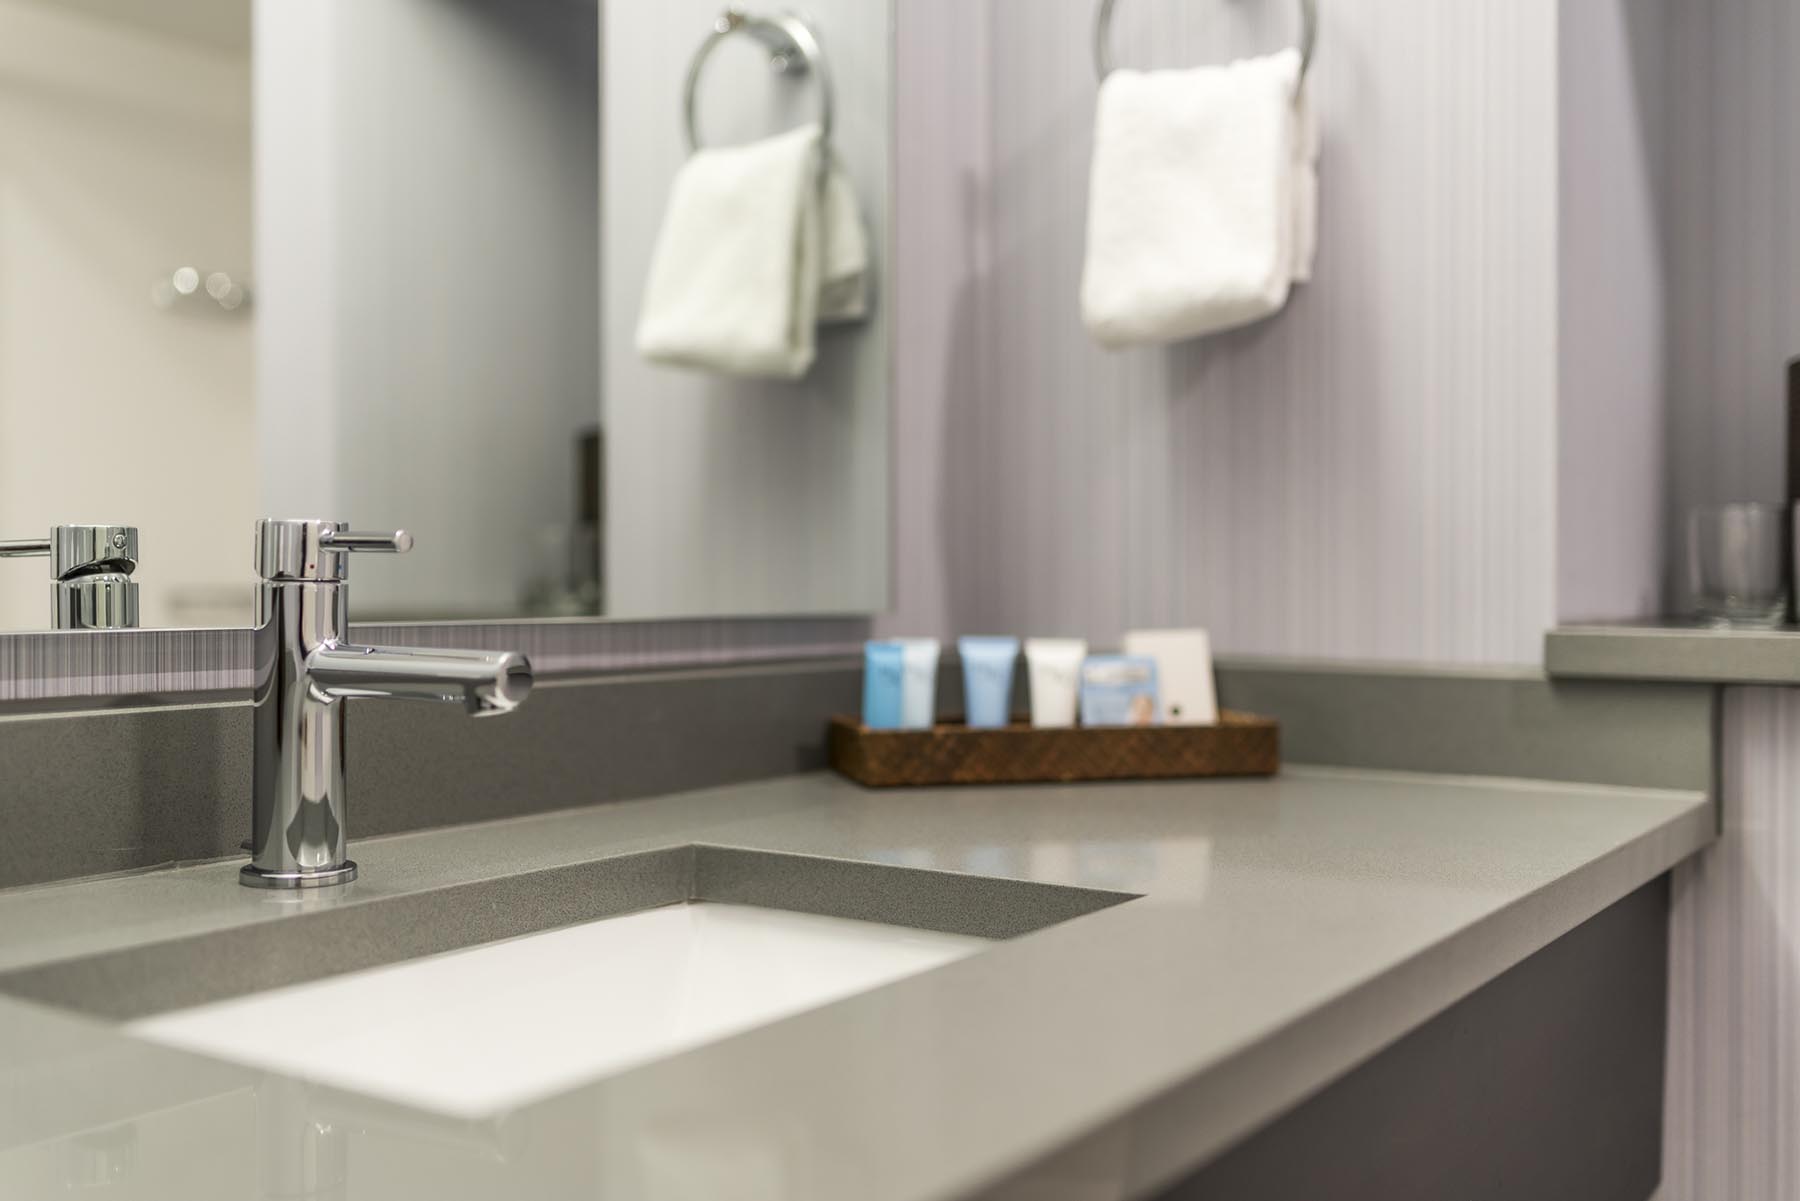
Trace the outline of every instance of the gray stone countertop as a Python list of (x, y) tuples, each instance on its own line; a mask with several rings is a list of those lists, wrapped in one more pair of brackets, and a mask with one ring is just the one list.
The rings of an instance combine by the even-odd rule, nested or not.
[[(1291, 768), (1272, 780), (869, 792), (830, 775), (814, 775), (354, 843), (363, 878), (333, 903), (345, 905), (683, 843), (705, 843), (1122, 891), (1140, 896), (911, 978), (595, 1082), (487, 1122), (441, 1118), (142, 1043), (102, 1022), (0, 998), (0, 1197), (48, 1195), (95, 1166), (127, 1161), (143, 1195), (249, 1197), (271, 1188), (271, 1122), (338, 1123), (351, 1137), (343, 1197), (777, 1198), (820, 1201), (1042, 1196), (1041, 1182), (1082, 1180), (1093, 1197), (1131, 1197), (1177, 1178), (1495, 976), (1713, 840), (1717, 812), (1703, 794), (1511, 780)], [(235, 861), (0, 893), (0, 968), (17, 968), (289, 917), (308, 908), (238, 887)]]

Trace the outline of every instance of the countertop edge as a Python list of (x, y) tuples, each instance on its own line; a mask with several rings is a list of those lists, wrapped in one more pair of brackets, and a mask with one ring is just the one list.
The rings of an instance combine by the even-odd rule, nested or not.
[(1695, 794), (1694, 809), (1482, 918), (1409, 959), (1328, 1000), (1274, 1032), (1028, 1166), (972, 1193), (943, 1193), (944, 1201), (959, 1195), (1006, 1201), (1056, 1180), (1083, 1176), (1082, 1163), (1095, 1159), (1112, 1165), (1129, 1158), (1136, 1173), (1125, 1196), (1145, 1195), (1170, 1186), (1268, 1125), (1321, 1089), (1568, 932), (1717, 841), (1716, 809), (1702, 794)]

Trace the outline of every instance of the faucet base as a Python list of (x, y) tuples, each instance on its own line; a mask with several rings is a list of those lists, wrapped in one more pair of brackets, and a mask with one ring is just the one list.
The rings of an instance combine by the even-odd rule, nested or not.
[(316, 872), (268, 872), (251, 865), (244, 865), (240, 871), (240, 883), (247, 887), (288, 890), (316, 888), (348, 884), (357, 878), (357, 865), (350, 860), (338, 867)]

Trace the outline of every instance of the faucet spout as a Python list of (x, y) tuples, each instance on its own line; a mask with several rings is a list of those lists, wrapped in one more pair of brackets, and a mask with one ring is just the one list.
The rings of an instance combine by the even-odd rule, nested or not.
[(511, 712), (524, 702), (533, 687), (533, 673), (527, 657), (519, 653), (334, 644), (316, 648), (308, 658), (308, 674), (315, 690), (330, 699), (365, 698), (410, 699), (461, 704), (471, 716), (493, 716)]

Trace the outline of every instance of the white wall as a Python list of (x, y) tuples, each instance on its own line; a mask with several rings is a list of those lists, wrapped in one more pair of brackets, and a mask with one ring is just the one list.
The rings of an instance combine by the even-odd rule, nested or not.
[[(893, 49), (887, 0), (814, 0), (806, 6), (831, 66), (836, 92), (834, 144), (855, 185), (874, 244), (876, 303), (869, 322), (822, 331), (819, 359), (803, 382), (744, 381), (648, 364), (633, 349), (641, 295), (670, 183), (686, 152), (681, 130), (682, 82), (689, 60), (720, 11), (718, 0), (664, 0), (658, 3), (613, 3), (605, 9), (603, 131), (604, 393), (607, 441), (607, 612), (622, 617), (723, 613), (872, 612), (886, 607), (889, 595), (889, 344), (886, 288), (890, 270), (909, 271), (888, 263)], [(730, 38), (712, 54), (702, 83), (701, 127), (709, 143), (743, 141), (813, 117), (818, 99), (812, 84), (771, 79), (765, 54), (750, 38)]]
[[(249, 517), (254, 505), (252, 315), (210, 316), (159, 311), (150, 304), (150, 284), (182, 264), (245, 275), (251, 267), (249, 63), (242, 53), (53, 4), (0, 0), (0, 538), (43, 537), (53, 523), (119, 522), (141, 527), (141, 613), (146, 626), (244, 624), (250, 614)], [(29, 560), (0, 563), (0, 629), (45, 628), (50, 619), (49, 563)]]
[(491, 617), (521, 612), (522, 595), (576, 508), (575, 435), (598, 421), (596, 10), (595, 0), (308, 0), (256, 0), (257, 240), (263, 300), (257, 352), (262, 509), (271, 515), (320, 517), (413, 530), (418, 548), (406, 560), (365, 563), (355, 571), (355, 612), (361, 617)]
[[(1325, 6), (1314, 82), (1325, 128), (1319, 264), (1284, 314), (1253, 329), (1165, 350), (1102, 353), (1080, 329), (1077, 302), (1093, 99), (1089, 0), (915, 0), (900, 7), (902, 147), (898, 607), (883, 627), (949, 634), (980, 629), (1079, 633), (1104, 643), (1132, 624), (1206, 624), (1221, 651), (1413, 660), (1538, 662), (1542, 633), (1556, 618), (1556, 5), (1549, 0), (1343, 0)], [(1147, 66), (1213, 60), (1292, 39), (1292, 5), (1129, 4), (1118, 6), (1118, 59)]]

